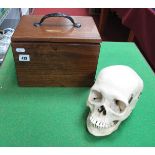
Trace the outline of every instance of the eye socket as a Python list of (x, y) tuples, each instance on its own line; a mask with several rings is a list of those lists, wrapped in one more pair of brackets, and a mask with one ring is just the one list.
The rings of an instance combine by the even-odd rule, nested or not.
[(100, 101), (104, 98), (103, 97), (101, 93), (95, 90), (92, 90), (90, 97), (91, 101), (96, 102), (102, 102)]
[(120, 113), (124, 112), (126, 108), (126, 107), (125, 103), (119, 100), (115, 99), (114, 101), (116, 106), (119, 108)]

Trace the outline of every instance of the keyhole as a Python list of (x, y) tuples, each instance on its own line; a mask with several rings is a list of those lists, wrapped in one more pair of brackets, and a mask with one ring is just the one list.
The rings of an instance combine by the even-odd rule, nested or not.
[(104, 116), (105, 114), (106, 116), (106, 111), (104, 106), (99, 106), (101, 107), (97, 110), (101, 113), (102, 111)]

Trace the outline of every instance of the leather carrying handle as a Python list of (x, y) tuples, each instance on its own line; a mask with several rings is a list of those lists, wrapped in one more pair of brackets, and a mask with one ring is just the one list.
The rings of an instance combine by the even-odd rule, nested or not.
[(45, 19), (49, 18), (50, 17), (63, 17), (68, 19), (72, 22), (74, 27), (79, 28), (81, 27), (81, 24), (79, 23), (75, 23), (73, 18), (70, 16), (66, 14), (62, 13), (50, 13), (52, 14), (48, 14), (42, 17), (40, 21), (40, 22), (32, 24), (37, 27), (41, 26)]

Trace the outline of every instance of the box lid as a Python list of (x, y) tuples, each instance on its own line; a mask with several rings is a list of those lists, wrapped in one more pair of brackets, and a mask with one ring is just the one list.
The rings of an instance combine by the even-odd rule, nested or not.
[(101, 38), (94, 21), (92, 17), (90, 16), (72, 16), (72, 17), (75, 22), (76, 23), (80, 23), (81, 25), (82, 26), (78, 28), (73, 26), (73, 24), (69, 19), (62, 17), (54, 17), (46, 18), (43, 23), (39, 26), (34, 26), (34, 23), (39, 22), (43, 16), (29, 15), (24, 15), (26, 16), (22, 16), (20, 21), (12, 37), (12, 42), (17, 41), (19, 42), (28, 41), (57, 42), (63, 42), (82, 43), (99, 43), (101, 42)]

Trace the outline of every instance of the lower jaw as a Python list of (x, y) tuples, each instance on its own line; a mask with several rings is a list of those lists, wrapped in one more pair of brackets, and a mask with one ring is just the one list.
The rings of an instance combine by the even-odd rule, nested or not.
[(113, 126), (108, 128), (104, 128), (100, 129), (95, 127), (91, 124), (89, 120), (90, 120), (89, 115), (87, 118), (87, 128), (90, 133), (95, 136), (106, 136), (111, 134), (112, 133), (116, 130), (117, 130), (118, 126), (119, 128), (120, 123), (121, 122), (119, 122)]

